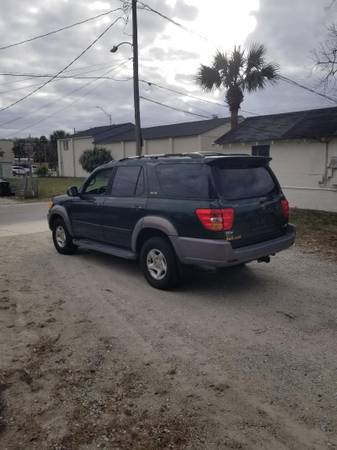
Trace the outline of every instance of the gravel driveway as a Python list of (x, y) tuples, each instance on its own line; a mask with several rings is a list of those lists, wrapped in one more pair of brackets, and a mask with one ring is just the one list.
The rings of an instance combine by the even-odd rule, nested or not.
[(145, 283), (136, 264), (92, 252), (81, 252), (73, 256), (61, 256), (55, 252), (48, 232), (0, 238), (0, 449), (70, 450), (75, 449), (267, 449), (337, 449), (337, 265), (294, 248), (275, 257), (270, 265), (253, 263), (246, 268), (228, 270), (222, 274), (200, 270), (188, 272), (184, 285), (175, 292), (158, 292)]

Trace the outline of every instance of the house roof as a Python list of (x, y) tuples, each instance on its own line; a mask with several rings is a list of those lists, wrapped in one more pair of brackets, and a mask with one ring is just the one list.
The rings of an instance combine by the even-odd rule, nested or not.
[(128, 122), (128, 123), (117, 124), (106, 126), (95, 127), (75, 133), (72, 137), (75, 138), (89, 138), (91, 137), (95, 139), (105, 136), (112, 136), (127, 132), (131, 129), (131, 131), (134, 127), (133, 123)]
[[(225, 124), (229, 123), (230, 119), (228, 118), (216, 118), (216, 119), (188, 122), (143, 128), (142, 127), (142, 132), (144, 140), (162, 139), (166, 138), (183, 137), (199, 135)], [(95, 136), (95, 143), (108, 143), (126, 141), (135, 141), (134, 125), (128, 129), (124, 133), (109, 134), (100, 134)]]
[(318, 109), (269, 115), (262, 116), (250, 117), (241, 122), (237, 128), (230, 131), (215, 141), (219, 145), (235, 143), (247, 143), (259, 141), (279, 140), (300, 139), (306, 138), (310, 139), (337, 136), (337, 107)]

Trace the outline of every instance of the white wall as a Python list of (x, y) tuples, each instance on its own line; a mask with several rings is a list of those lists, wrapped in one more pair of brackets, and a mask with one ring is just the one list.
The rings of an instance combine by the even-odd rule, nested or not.
[[(92, 138), (80, 138), (76, 139), (71, 138), (67, 139), (61, 139), (57, 141), (58, 150), (58, 154), (59, 172), (60, 176), (71, 177), (84, 177), (88, 176), (88, 172), (84, 171), (80, 163), (79, 164), (79, 159), (85, 150), (92, 149), (94, 148), (94, 146)], [(66, 141), (67, 143), (68, 149), (66, 149)]]
[(64, 145), (64, 141), (66, 140), (57, 140), (58, 157), (59, 175), (62, 176), (74, 176), (74, 163), (72, 147), (72, 140), (68, 138), (68, 150), (65, 150)]
[[(204, 151), (211, 151), (215, 149), (213, 142), (228, 131), (230, 130), (230, 125), (226, 124), (204, 133), (203, 135), (160, 139), (144, 140), (143, 152), (148, 155), (154, 154), (171, 153), (178, 153)], [(124, 144), (122, 143), (112, 143), (102, 144), (102, 146), (111, 151), (113, 157), (117, 160), (129, 156), (134, 156), (136, 153), (136, 149), (135, 142), (125, 142)]]
[[(12, 162), (14, 159), (14, 155), (12, 150), (14, 144), (12, 140), (3, 139), (1, 140), (0, 141), (0, 162)], [(1, 156), (1, 154), (3, 151), (3, 156)]]
[(0, 178), (2, 177), (6, 179), (6, 178), (10, 178), (12, 175), (12, 163), (10, 162), (5, 162), (0, 160)]
[(124, 143), (125, 153), (125, 157), (135, 156), (136, 154), (136, 143), (134, 142), (126, 142)]
[(144, 143), (144, 153), (148, 155), (167, 153), (172, 153), (172, 139), (157, 139), (153, 140), (145, 140)]
[(230, 130), (230, 124), (226, 124), (221, 126), (207, 132), (201, 135), (199, 139), (200, 146), (198, 150), (199, 151), (218, 151), (216, 147), (213, 144), (215, 140), (222, 136)]
[[(326, 144), (318, 141), (310, 140), (291, 140), (287, 141), (275, 141), (270, 143), (270, 156), (272, 157), (271, 166), (279, 180), (282, 187), (290, 202), (292, 207), (296, 207), (306, 209), (317, 209), (337, 212), (337, 189), (332, 185), (337, 184), (337, 171), (335, 171), (334, 178), (331, 178), (324, 184), (326, 154)], [(223, 146), (222, 150), (226, 153), (247, 153), (251, 154), (251, 146), (258, 144), (267, 144), (270, 142), (255, 142), (248, 144), (235, 144)], [(337, 141), (335, 138), (329, 145), (329, 161), (332, 156), (337, 156)], [(222, 148), (218, 146), (219, 151)]]
[(111, 143), (102, 145), (102, 147), (106, 148), (109, 152), (110, 150), (111, 155), (114, 160), (118, 160), (124, 158), (125, 156), (124, 143), (122, 142), (118, 142), (120, 143)]
[(74, 151), (74, 157), (73, 155), (74, 161), (75, 171), (74, 176), (77, 177), (86, 177), (88, 176), (88, 172), (84, 171), (80, 163), (79, 164), (79, 160), (84, 151), (94, 149), (94, 144), (92, 138), (84, 138), (80, 139), (73, 139)]

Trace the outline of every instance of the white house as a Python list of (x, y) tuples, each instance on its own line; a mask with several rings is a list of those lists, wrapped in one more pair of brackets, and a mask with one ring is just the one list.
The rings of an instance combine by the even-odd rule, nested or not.
[(253, 117), (248, 118), (241, 122), (237, 128), (226, 133), (215, 142), (217, 149), (226, 153), (247, 153), (255, 155), (268, 155), (272, 158), (271, 166), (280, 181), (285, 194), (293, 207), (331, 211), (337, 212), (337, 107)]
[(2, 177), (6, 178), (11, 176), (12, 172), (12, 163), (14, 159), (13, 148), (13, 144), (14, 144), (12, 140), (5, 139), (1, 139), (0, 142), (0, 177)]
[[(71, 176), (80, 177), (88, 175), (82, 168), (79, 162), (79, 158), (84, 151), (96, 147), (103, 147), (110, 151), (113, 158), (116, 160), (130, 156), (136, 155), (135, 132), (133, 123), (125, 123), (116, 125), (92, 128), (75, 134), (68, 138), (58, 140), (58, 150), (59, 172), (60, 176)], [(178, 153), (198, 151), (212, 151), (214, 141), (225, 133), (230, 129), (230, 122), (229, 118), (217, 118), (215, 119), (189, 122), (144, 128), (142, 129), (143, 141), (143, 154), (171, 153)]]

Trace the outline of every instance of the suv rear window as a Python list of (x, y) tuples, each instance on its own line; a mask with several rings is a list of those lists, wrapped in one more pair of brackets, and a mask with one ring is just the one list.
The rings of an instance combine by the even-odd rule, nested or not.
[(215, 168), (214, 170), (216, 183), (220, 196), (229, 200), (234, 200), (264, 196), (269, 194), (273, 191), (277, 189), (274, 179), (268, 169), (264, 167), (250, 167), (246, 168)]
[(159, 164), (156, 169), (162, 193), (170, 197), (183, 198), (201, 198), (203, 199), (208, 198), (208, 178), (203, 170), (203, 166), (200, 164), (179, 163), (179, 164)]

